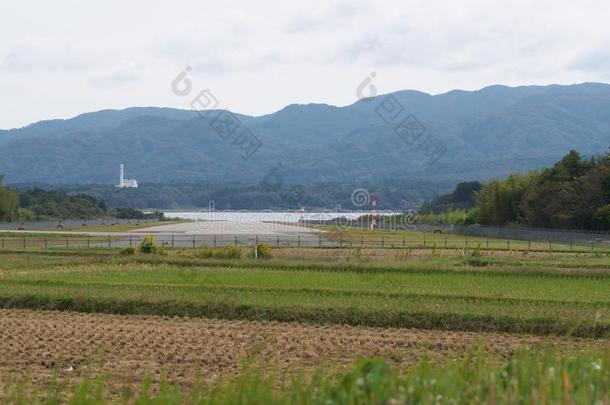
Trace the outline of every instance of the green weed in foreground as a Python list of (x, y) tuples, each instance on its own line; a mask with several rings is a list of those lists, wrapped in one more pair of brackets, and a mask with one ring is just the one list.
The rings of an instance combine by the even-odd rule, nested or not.
[(552, 350), (517, 351), (508, 361), (480, 350), (459, 359), (451, 359), (439, 365), (424, 359), (402, 374), (381, 360), (361, 360), (345, 373), (337, 377), (330, 371), (319, 372), (311, 378), (298, 377), (286, 382), (252, 367), (245, 367), (237, 378), (223, 380), (210, 390), (199, 384), (189, 388), (162, 382), (158, 388), (153, 390), (148, 380), (138, 389), (128, 387), (121, 390), (104, 383), (103, 379), (83, 379), (75, 387), (64, 384), (50, 384), (46, 390), (39, 390), (24, 382), (8, 384), (1, 396), (6, 404), (36, 403), (40, 402), (48, 404), (67, 402), (74, 404), (117, 403), (160, 404), (361, 404), (369, 403), (384, 404), (480, 403), (503, 404), (561, 403), (610, 404), (610, 353), (589, 352), (564, 356)]
[[(203, 247), (198, 249), (193, 253), (189, 253), (198, 258), (203, 258), (226, 259), (241, 259), (242, 255), (241, 248), (236, 246), (225, 246), (216, 248), (208, 247)], [(180, 252), (183, 255), (187, 255), (187, 253)]]
[(142, 241), (139, 246), (139, 252), (143, 254), (158, 254), (162, 252), (162, 248), (156, 244), (154, 237), (154, 236), (150, 235), (146, 235)]

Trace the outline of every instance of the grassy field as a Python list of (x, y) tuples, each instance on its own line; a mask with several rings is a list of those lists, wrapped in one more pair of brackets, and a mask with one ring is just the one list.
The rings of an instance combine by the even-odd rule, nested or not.
[(542, 334), (568, 334), (591, 337), (610, 337), (610, 272), (603, 271), (610, 259), (597, 257), (562, 258), (541, 260), (535, 258), (509, 257), (472, 262), (470, 258), (428, 257), (412, 260), (399, 258), (380, 260), (373, 264), (347, 255), (342, 261), (326, 261), (316, 258), (295, 260), (278, 258), (267, 261), (241, 260), (204, 260), (191, 256), (192, 252), (183, 251), (162, 257), (102, 258), (83, 260), (77, 255), (68, 257), (65, 264), (56, 256), (41, 270), (31, 270), (29, 265), (21, 266), (15, 256), (7, 255), (0, 281), (0, 302), (3, 306), (42, 309), (67, 309), (83, 311), (140, 314), (201, 316), (217, 318), (310, 322), (389, 327), (405, 327)]
[[(16, 403), (28, 402), (29, 384), (48, 385), (51, 374), (41, 364), (62, 365), (52, 354), (60, 346), (69, 351), (70, 365), (84, 366), (95, 347), (103, 344), (113, 352), (111, 374), (79, 372), (72, 380), (60, 369), (61, 381), (71, 381), (45, 396), (71, 398), (73, 403), (120, 401), (128, 403), (240, 402), (249, 397), (251, 403), (431, 403), (435, 402), (540, 403), (609, 403), (610, 255), (600, 252), (559, 252), (436, 248), (378, 249), (276, 249), (269, 260), (248, 258), (248, 249), (242, 247), (241, 258), (223, 258), (228, 249), (167, 249), (160, 254), (120, 255), (117, 249), (61, 249), (37, 250), (0, 250), (0, 338), (6, 343), (0, 354), (10, 364), (29, 364), (47, 377), (30, 382), (18, 378), (0, 383), (0, 396)], [(149, 365), (137, 369), (154, 371), (151, 390), (139, 377), (130, 377), (129, 389), (118, 388), (127, 379), (123, 358)], [(236, 369), (236, 364), (262, 351), (267, 359), (282, 353), (276, 364), (255, 372)], [(204, 370), (214, 367), (213, 378), (197, 383), (193, 373), (200, 367)], [(493, 351), (463, 353), (478, 340)], [(348, 361), (379, 356), (387, 362), (363, 360), (348, 368)], [(26, 349), (16, 336), (37, 336)], [(173, 372), (163, 384), (164, 365)], [(341, 359), (339, 369), (327, 363), (334, 358)], [(415, 344), (432, 339), (425, 348)], [(325, 377), (313, 377), (317, 368)], [(548, 348), (560, 341), (561, 348)]]

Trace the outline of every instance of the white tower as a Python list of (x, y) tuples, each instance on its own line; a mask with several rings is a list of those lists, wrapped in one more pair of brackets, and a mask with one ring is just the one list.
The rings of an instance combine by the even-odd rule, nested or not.
[(120, 167), (120, 174), (118, 187), (122, 188), (125, 186), (124, 181), (124, 166), (121, 162)]
[(120, 166), (119, 180), (119, 184), (115, 187), (122, 188), (138, 188), (138, 184), (137, 180), (133, 179), (125, 179), (124, 176), (124, 164), (121, 163)]

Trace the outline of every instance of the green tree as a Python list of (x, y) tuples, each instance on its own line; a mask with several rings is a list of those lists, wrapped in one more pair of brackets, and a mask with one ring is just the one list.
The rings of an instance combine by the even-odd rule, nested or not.
[(521, 201), (524, 194), (536, 183), (538, 176), (537, 172), (531, 172), (526, 174), (510, 174), (506, 180), (495, 179), (488, 183), (486, 183), (480, 191), (476, 193), (477, 203), (477, 208), (479, 208), (479, 222), (484, 225), (503, 225), (520, 222), (523, 216), (523, 212), (521, 208)]
[(535, 187), (530, 188), (523, 197), (521, 208), (524, 214), (524, 222), (528, 225), (536, 227), (602, 229), (607, 227), (607, 220), (604, 213), (606, 209), (600, 209), (606, 204), (610, 203), (610, 159), (608, 155), (586, 161), (576, 151), (571, 151), (552, 167), (543, 171), (540, 176)]
[(4, 221), (12, 219), (16, 213), (19, 206), (19, 197), (18, 193), (3, 186), (4, 175), (0, 175), (0, 220)]

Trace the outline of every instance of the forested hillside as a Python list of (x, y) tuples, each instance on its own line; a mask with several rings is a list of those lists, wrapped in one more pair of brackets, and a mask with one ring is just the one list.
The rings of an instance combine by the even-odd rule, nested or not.
[[(584, 84), (569, 86), (488, 87), (477, 91), (455, 91), (435, 96), (415, 91), (401, 91), (339, 107), (321, 104), (291, 105), (272, 114), (256, 117), (216, 111), (199, 114), (194, 111), (156, 108), (134, 108), (117, 111), (109, 110), (85, 114), (69, 120), (42, 121), (23, 128), (0, 132), (0, 173), (5, 173), (7, 183), (74, 184), (78, 183), (115, 184), (118, 180), (118, 164), (125, 163), (128, 176), (144, 183), (166, 183), (217, 184), (222, 183), (259, 184), (271, 172), (276, 171), (287, 184), (302, 184), (376, 182), (388, 180), (449, 181), (456, 183), (465, 179), (484, 180), (514, 172), (522, 172), (552, 164), (570, 149), (589, 155), (605, 149), (610, 142), (610, 86), (603, 84)], [(245, 132), (254, 135), (258, 143), (248, 149), (236, 134)], [(236, 125), (223, 126), (227, 119)], [(436, 154), (429, 145), (438, 146)]]

